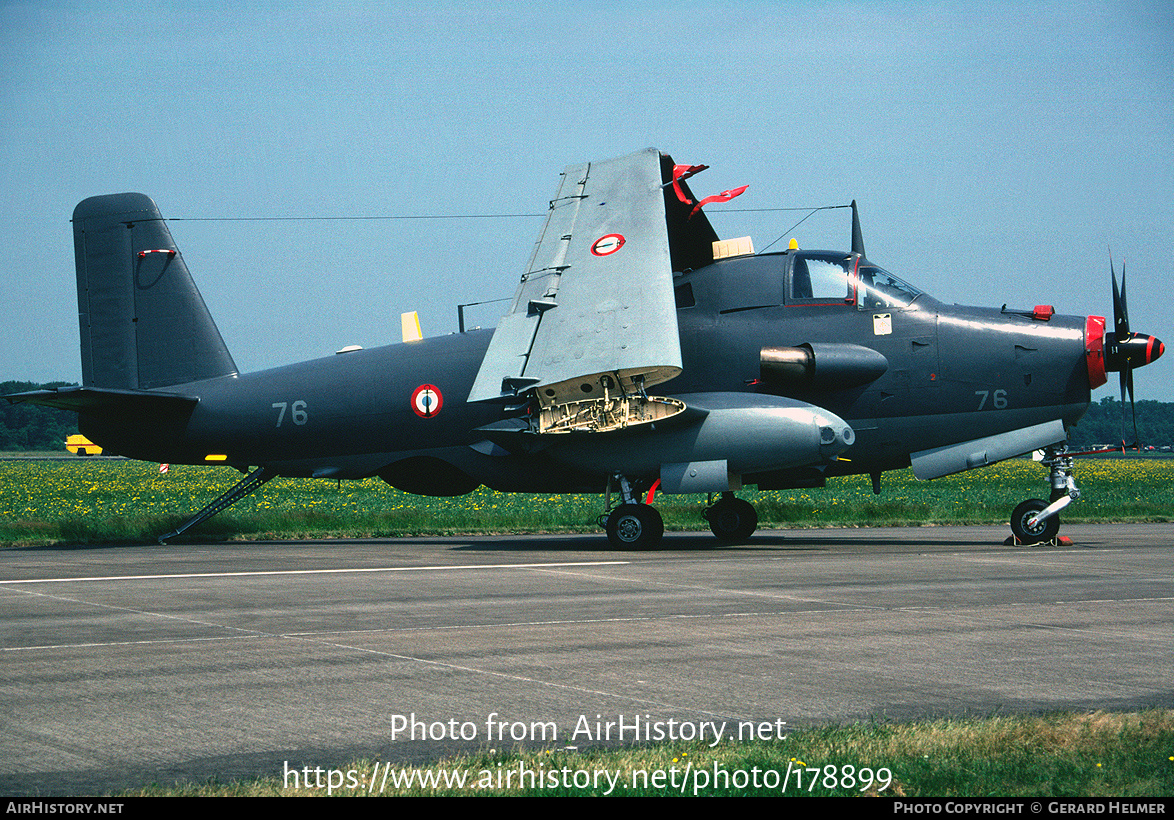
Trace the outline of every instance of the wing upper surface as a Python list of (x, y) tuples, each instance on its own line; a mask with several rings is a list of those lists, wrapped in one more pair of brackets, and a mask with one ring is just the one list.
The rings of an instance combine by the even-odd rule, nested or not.
[(544, 405), (575, 399), (594, 398), (608, 388), (639, 392), (646, 386), (672, 379), (682, 369), (659, 151), (650, 149), (622, 158), (567, 167), (528, 266), (509, 309), (496, 330), (468, 400), (489, 400), (534, 390)]

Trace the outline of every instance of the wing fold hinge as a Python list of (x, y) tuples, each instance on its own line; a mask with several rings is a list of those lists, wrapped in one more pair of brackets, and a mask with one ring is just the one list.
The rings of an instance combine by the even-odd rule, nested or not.
[(503, 377), (501, 393), (516, 396), (541, 380), (535, 377), (513, 376)]

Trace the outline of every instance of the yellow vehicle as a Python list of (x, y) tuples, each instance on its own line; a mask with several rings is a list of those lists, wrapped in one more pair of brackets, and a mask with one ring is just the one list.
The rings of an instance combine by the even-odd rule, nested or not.
[(83, 456), (90, 455), (100, 455), (102, 451), (101, 447), (90, 442), (84, 435), (79, 434), (75, 434), (67, 437), (65, 444), (67, 450), (72, 453)]

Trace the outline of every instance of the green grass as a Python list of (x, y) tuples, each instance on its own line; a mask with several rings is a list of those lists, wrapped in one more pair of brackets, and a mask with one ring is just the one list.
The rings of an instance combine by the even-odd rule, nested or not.
[[(437, 499), (407, 495), (375, 479), (351, 482), (279, 478), (191, 532), (193, 539), (341, 537), (354, 538), (449, 534), (551, 532), (597, 532), (602, 494), (539, 495), (498, 493), (483, 488), (463, 497)], [(176, 466), (162, 476), (156, 465), (134, 461), (74, 460), (0, 462), (0, 545), (142, 542), (170, 530), (234, 483), (240, 474), (224, 467)], [(1028, 460), (1015, 460), (931, 482), (918, 482), (908, 470), (884, 474), (882, 494), (874, 497), (867, 477), (834, 478), (821, 490), (749, 491), (738, 494), (756, 505), (762, 527), (802, 527), (1005, 523), (1015, 505), (1026, 498), (1046, 496), (1046, 469)], [(1092, 459), (1078, 462), (1075, 476), (1085, 496), (1064, 511), (1064, 521), (1174, 521), (1174, 459)], [(705, 495), (659, 496), (656, 503), (669, 530), (701, 530)]]
[[(125, 795), (234, 795), (238, 796), (365, 795), (375, 772), (374, 794), (389, 796), (463, 795), (605, 795), (617, 796), (704, 795), (810, 795), (932, 797), (1145, 797), (1174, 795), (1174, 710), (1155, 710), (1138, 713), (1060, 713), (1041, 716), (1003, 716), (984, 719), (950, 719), (906, 724), (868, 723), (794, 730), (781, 740), (724, 742), (714, 748), (700, 741), (631, 748), (572, 751), (561, 748), (495, 751), (447, 759), (430, 766), (395, 768), (384, 782), (384, 762), (358, 761), (335, 768), (339, 788), (317, 788), (330, 783), (331, 773), (310, 771), (313, 788), (306, 788), (302, 772), (295, 780), (284, 776), (225, 784), (211, 783), (175, 788), (152, 787)], [(465, 776), (465, 788), (445, 787), (445, 778)], [(599, 781), (576, 788), (575, 777)], [(411, 776), (411, 785), (387, 785)], [(360, 788), (345, 788), (349, 776)]]

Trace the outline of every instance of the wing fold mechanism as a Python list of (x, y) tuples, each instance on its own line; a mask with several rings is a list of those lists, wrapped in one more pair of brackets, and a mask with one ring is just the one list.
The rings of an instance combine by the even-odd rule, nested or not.
[(686, 410), (685, 404), (677, 399), (662, 397), (650, 397), (642, 392), (638, 394), (617, 391), (614, 396), (609, 386), (618, 384), (609, 375), (603, 375), (600, 380), (604, 396), (597, 398), (590, 398), (546, 405), (541, 403), (538, 425), (540, 433), (591, 432), (603, 432), (665, 420)]
[(664, 190), (673, 180), (673, 161), (652, 148), (626, 157), (567, 167), (551, 204), (548, 217), (510, 307), (495, 332), (469, 396), (469, 401), (513, 401), (523, 397), (532, 409), (532, 433), (605, 432), (665, 420), (685, 410), (683, 401), (649, 395), (647, 389), (679, 375), (682, 365), (672, 274), (675, 262), (695, 256), (687, 251), (696, 243), (716, 238), (707, 220), (700, 219), (683, 234), (681, 208), (673, 189)]

